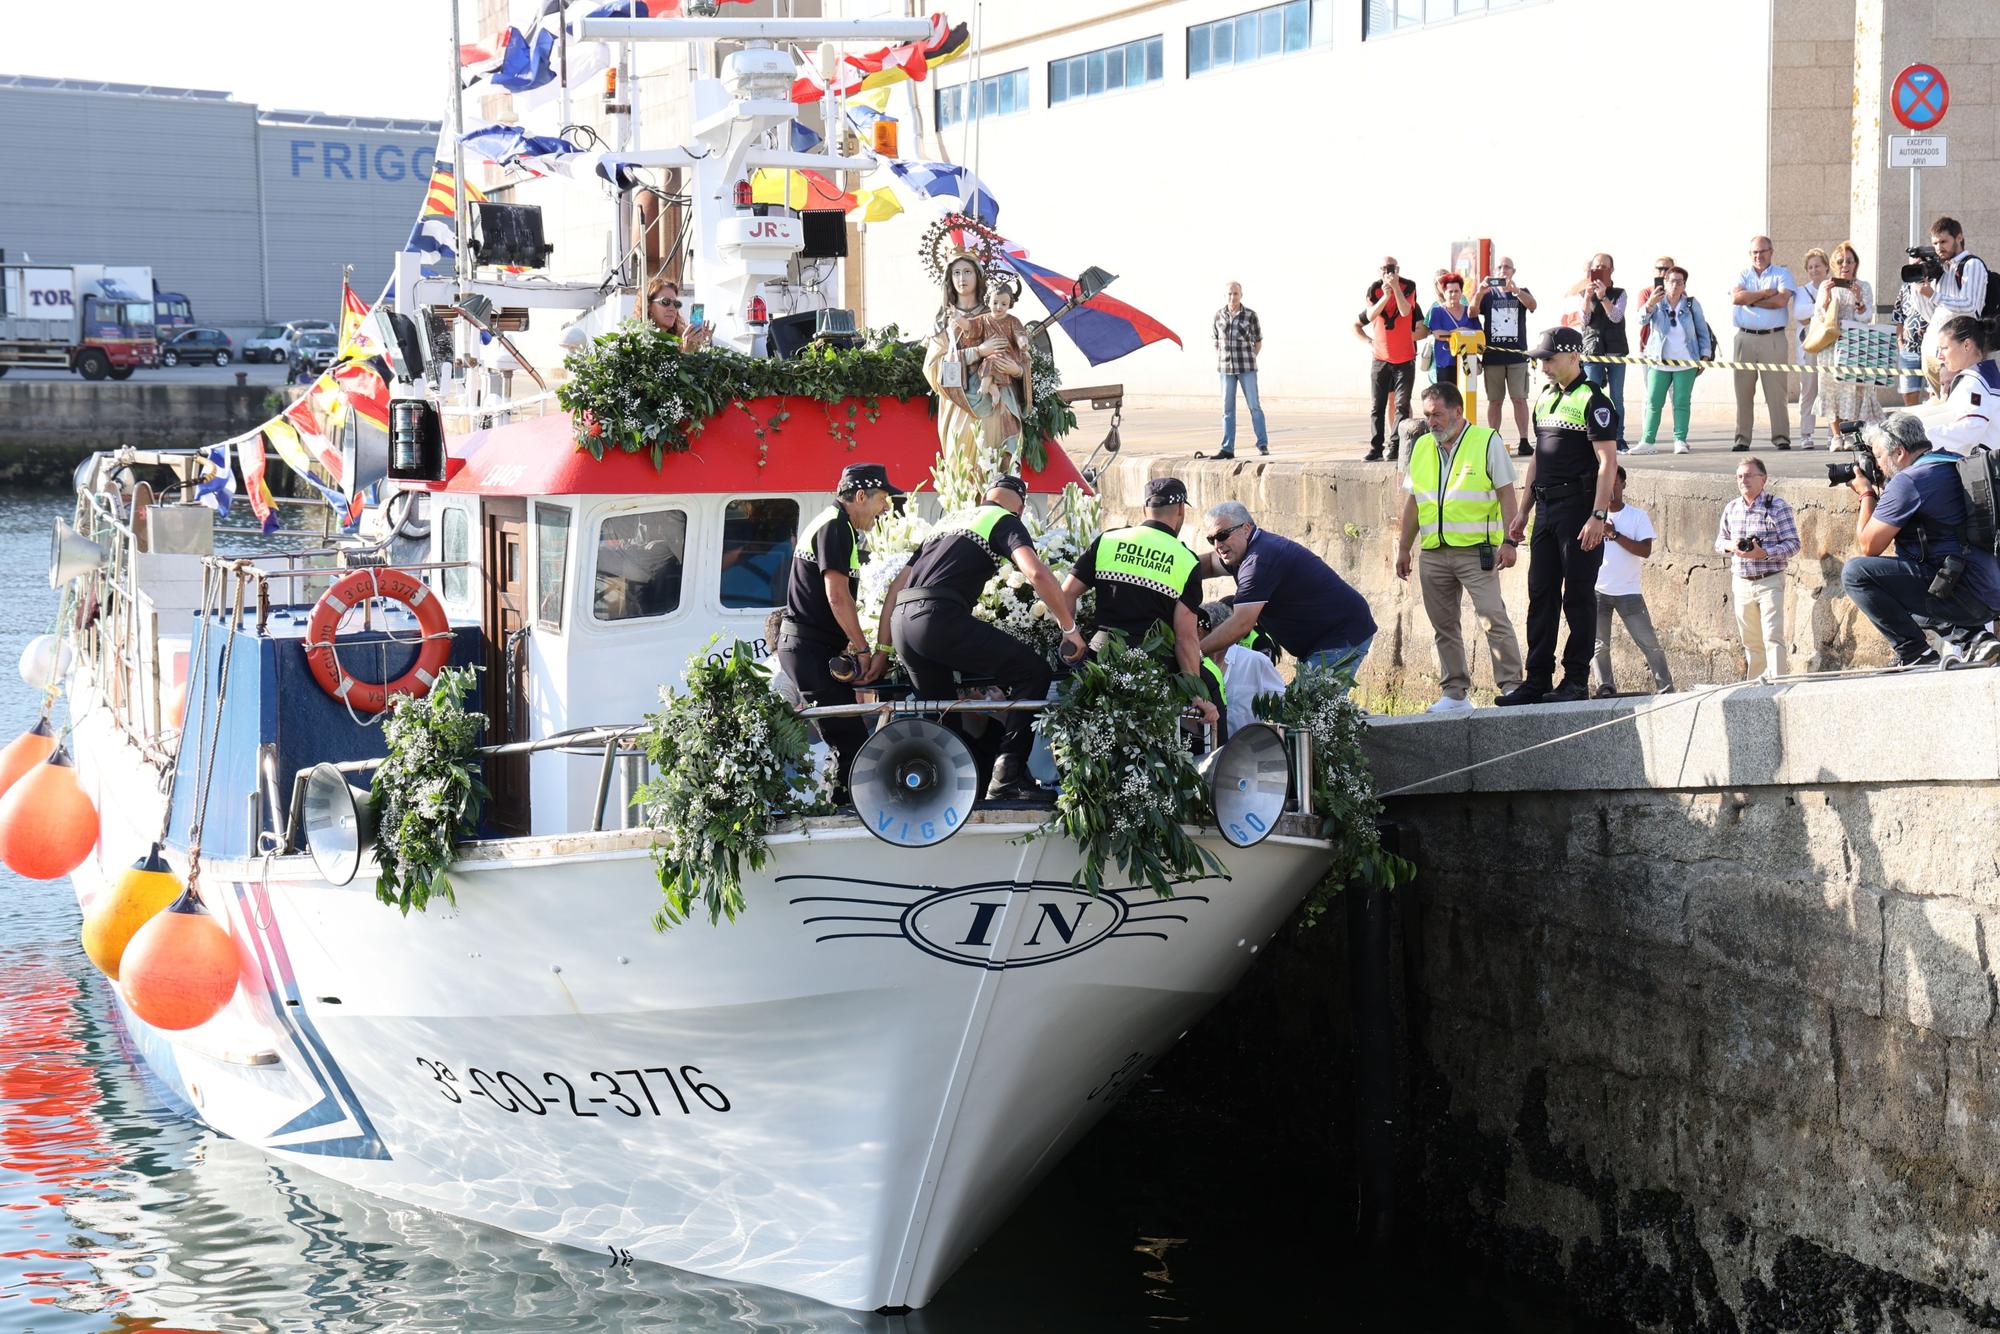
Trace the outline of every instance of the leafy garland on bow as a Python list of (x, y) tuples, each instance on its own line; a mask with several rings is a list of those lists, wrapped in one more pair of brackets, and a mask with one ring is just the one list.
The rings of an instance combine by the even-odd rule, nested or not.
[(769, 670), (757, 664), (749, 646), (739, 640), (720, 653), (701, 651), (690, 657), (680, 694), (662, 687), (663, 709), (646, 717), (645, 753), (657, 777), (642, 785), (631, 802), (658, 836), (654, 857), (664, 899), (652, 922), (661, 932), (687, 919), (699, 907), (714, 925), (743, 911), (742, 871), (761, 869), (770, 855), (765, 832), (770, 823), (823, 810), (823, 786), (809, 759), (811, 740), (807, 723), (771, 687)]
[(407, 913), (413, 908), (423, 911), (434, 895), (456, 904), (446, 871), (458, 840), (474, 836), (482, 802), (489, 797), (475, 745), (488, 719), (482, 713), (466, 710), (462, 704), (476, 683), (476, 668), (442, 669), (428, 693), (420, 698), (396, 696), (383, 730), (387, 756), (373, 773), (369, 801), (378, 832), (376, 898)]
[(1304, 926), (1314, 926), (1342, 889), (1352, 882), (1390, 889), (1415, 877), (1413, 863), (1382, 848), (1377, 825), (1382, 809), (1362, 744), (1367, 725), (1363, 714), (1345, 692), (1352, 683), (1351, 675), (1320, 667), (1302, 667), (1282, 695), (1262, 694), (1252, 703), (1256, 716), (1284, 727), (1304, 729), (1311, 734), (1315, 761), (1314, 804), (1321, 818), (1321, 835), (1333, 844), (1333, 863), (1328, 875), (1304, 903)]
[(1084, 862), (1071, 883), (1095, 895), (1103, 890), (1106, 868), (1113, 863), (1136, 883), (1148, 884), (1162, 897), (1172, 897), (1175, 883), (1223, 872), (1222, 864), (1190, 835), (1182, 822), (1207, 819), (1208, 793), (1179, 735), (1181, 713), (1201, 693), (1195, 681), (1162, 665), (1171, 652), (1171, 635), (1156, 625), (1140, 647), (1128, 646), (1121, 635), (1064, 681), (1054, 702), (1037, 717), (1036, 728), (1048, 741), (1061, 783), (1055, 818), (1042, 831), (1066, 834), (1081, 846)]
[(859, 348), (811, 345), (794, 359), (753, 358), (723, 347), (685, 351), (678, 338), (648, 323), (628, 321), (564, 358), (569, 379), (556, 390), (559, 404), (571, 414), (576, 445), (600, 460), (607, 449), (649, 454), (657, 469), (668, 453), (687, 452), (711, 419), (733, 406), (752, 418), (761, 457), (768, 452), (768, 436), (781, 430), (792, 414), (783, 408), (761, 421), (746, 405), (750, 399), (790, 396), (820, 401), (829, 434), (853, 450), (860, 420), (876, 421), (882, 398), (929, 397), (921, 345), (901, 341), (895, 326), (869, 332)]

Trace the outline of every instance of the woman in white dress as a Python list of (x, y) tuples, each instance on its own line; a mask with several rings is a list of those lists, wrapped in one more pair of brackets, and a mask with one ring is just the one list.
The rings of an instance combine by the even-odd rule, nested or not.
[(1874, 328), (1875, 306), (1872, 284), (1858, 277), (1860, 262), (1858, 252), (1851, 242), (1843, 242), (1832, 251), (1832, 276), (1823, 283), (1817, 305), (1818, 311), (1832, 311), (1843, 332), (1842, 341), (1818, 353), (1820, 406), (1837, 431), (1839, 423), (1864, 423), (1878, 420), (1883, 414), (1874, 375), (1841, 370), (1843, 358), (1851, 362), (1855, 353), (1855, 340), (1845, 336), (1851, 330)]
[(1819, 392), (1819, 376), (1816, 367), (1816, 354), (1806, 353), (1802, 345), (1825, 281), (1831, 273), (1826, 250), (1815, 246), (1806, 252), (1801, 268), (1805, 280), (1802, 286), (1794, 291), (1793, 310), (1800, 364), (1813, 368), (1801, 372), (1799, 401), (1800, 449), (1816, 449), (1816, 408)]

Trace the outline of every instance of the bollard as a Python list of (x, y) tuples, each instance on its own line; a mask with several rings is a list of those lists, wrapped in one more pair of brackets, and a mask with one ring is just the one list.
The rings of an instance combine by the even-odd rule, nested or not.
[(248, 380), (247, 372), (238, 370), (234, 373), (235, 383), (238, 387), (243, 387), (247, 386)]

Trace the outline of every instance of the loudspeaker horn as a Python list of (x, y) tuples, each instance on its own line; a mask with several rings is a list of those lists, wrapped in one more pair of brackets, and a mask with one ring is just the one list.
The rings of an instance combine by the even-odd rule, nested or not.
[(1289, 788), (1289, 764), (1282, 732), (1267, 723), (1252, 723), (1238, 730), (1226, 745), (1211, 754), (1200, 768), (1208, 783), (1220, 833), (1233, 847), (1246, 848), (1256, 845), (1271, 833), (1283, 811)]
[(940, 844), (958, 831), (977, 804), (978, 766), (963, 740), (949, 729), (926, 719), (897, 719), (872, 734), (856, 755), (850, 774), (850, 792), (857, 812), (874, 836), (897, 847), (916, 848)]
[(351, 786), (342, 772), (331, 764), (321, 763), (308, 772), (300, 819), (307, 848), (320, 874), (330, 885), (345, 886), (353, 881), (364, 859), (371, 853), (377, 837), (368, 791)]
[(51, 551), (50, 587), (58, 590), (74, 579), (94, 571), (104, 563), (108, 552), (104, 545), (84, 538), (72, 530), (64, 520), (57, 519)]

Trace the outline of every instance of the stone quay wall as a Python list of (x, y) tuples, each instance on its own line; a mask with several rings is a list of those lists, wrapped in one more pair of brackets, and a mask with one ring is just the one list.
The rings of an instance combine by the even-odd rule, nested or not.
[(128, 446), (143, 448), (195, 448), (213, 444), (253, 427), (271, 415), (265, 403), (272, 386), (171, 383), (101, 383), (0, 380), (0, 484), (29, 485), (66, 484), (77, 461), (92, 451)]
[[(1219, 461), (1147, 457), (1116, 460), (1099, 481), (1108, 521), (1136, 521), (1146, 478), (1173, 474), (1187, 482), (1193, 516), (1183, 537), (1198, 544), (1198, 516), (1208, 505), (1232, 498), (1244, 502), (1260, 525), (1304, 543), (1321, 555), (1367, 598), (1380, 628), (1359, 682), (1370, 700), (1424, 707), (1438, 695), (1432, 632), (1415, 582), (1394, 578), (1394, 551), (1403, 498), (1400, 475), (1392, 465), (1356, 462)], [(1713, 548), (1722, 509), (1736, 494), (1733, 475), (1649, 467), (1631, 471), (1626, 500), (1646, 510), (1659, 536), (1643, 567), (1643, 593), (1678, 687), (1741, 679), (1743, 662), (1730, 599), (1730, 570)], [(1822, 477), (1771, 479), (1770, 487), (1794, 507), (1803, 546), (1786, 574), (1790, 671), (1885, 665), (1891, 656), (1886, 642), (1858, 613), (1839, 588), (1840, 567), (1851, 550), (1855, 502), (1850, 490), (1828, 487)], [(1651, 674), (1621, 624), (1613, 635), (1614, 674), (1624, 690), (1651, 689)], [(1490, 660), (1468, 600), (1461, 617), (1476, 690), (1492, 691)], [(1505, 599), (1525, 652), (1526, 549), (1516, 567), (1501, 574)], [(1234, 591), (1225, 578), (1208, 585), (1211, 598)]]
[[(1419, 877), (1393, 894), (1401, 1019), (1399, 1203), (1404, 1218), (1570, 1293), (1589, 1308), (1652, 1330), (2000, 1329), (2000, 838), (2000, 671), (1971, 670), (1730, 688), (1673, 697), (1376, 721), (1368, 744), (1382, 791), (1423, 785), (1387, 802)], [(1510, 757), (1439, 783), (1423, 780), (1495, 757)], [(1346, 980), (1329, 976), (1318, 987), (1344, 996)]]

